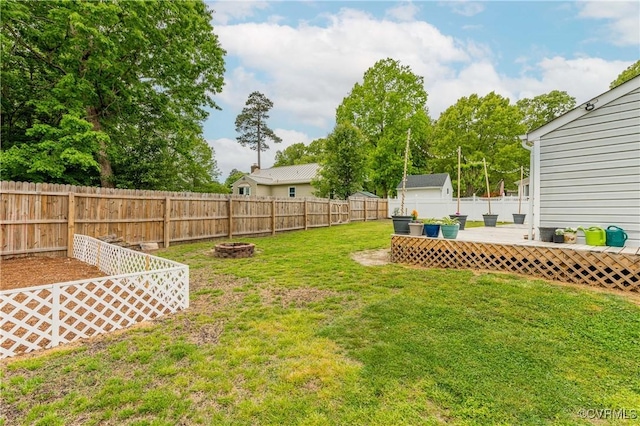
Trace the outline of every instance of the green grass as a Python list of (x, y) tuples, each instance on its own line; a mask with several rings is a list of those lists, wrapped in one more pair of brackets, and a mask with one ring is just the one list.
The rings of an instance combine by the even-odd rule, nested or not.
[(619, 296), (509, 275), (450, 270), (427, 270), (394, 265), (366, 267), (350, 259), (353, 252), (389, 247), (392, 226), (389, 220), (346, 225), (251, 239), (258, 251), (252, 259), (218, 259), (211, 256), (212, 243), (177, 245), (159, 254), (191, 266), (191, 309), (140, 327), (52, 352), (5, 361), (0, 378), (3, 424), (116, 424), (149, 425), (198, 424), (231, 425), (306, 425), (531, 424), (590, 424), (579, 415), (581, 409), (625, 409), (633, 415), (640, 406), (640, 307)]

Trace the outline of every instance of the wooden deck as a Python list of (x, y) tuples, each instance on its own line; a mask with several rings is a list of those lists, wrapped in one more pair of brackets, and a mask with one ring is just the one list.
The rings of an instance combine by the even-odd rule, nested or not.
[(505, 271), (570, 283), (601, 287), (625, 291), (640, 292), (640, 247), (619, 247), (591, 246), (580, 244), (564, 244), (525, 240), (527, 229), (525, 225), (508, 225), (494, 228), (471, 228), (459, 231), (457, 239), (453, 240), (438, 238), (414, 237), (406, 235), (392, 235), (391, 244), (391, 258), (392, 262), (432, 267)]

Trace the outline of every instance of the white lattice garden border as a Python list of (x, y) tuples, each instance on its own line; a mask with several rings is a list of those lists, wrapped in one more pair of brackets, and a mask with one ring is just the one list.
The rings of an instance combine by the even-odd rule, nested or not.
[(189, 271), (188, 266), (162, 258), (112, 245), (90, 237), (75, 234), (73, 256), (86, 263), (97, 266), (100, 270), (110, 276), (12, 290), (0, 291), (0, 359), (54, 346), (124, 328), (139, 322), (188, 308), (189, 304)]

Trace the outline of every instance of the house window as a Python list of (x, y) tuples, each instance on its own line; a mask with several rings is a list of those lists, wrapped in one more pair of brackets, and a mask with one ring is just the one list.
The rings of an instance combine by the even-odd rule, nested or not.
[(238, 194), (240, 195), (244, 195), (249, 196), (251, 191), (249, 190), (251, 189), (250, 186), (242, 186), (238, 187)]
[(296, 194), (296, 188), (294, 187), (289, 187), (289, 197), (294, 198), (295, 198)]

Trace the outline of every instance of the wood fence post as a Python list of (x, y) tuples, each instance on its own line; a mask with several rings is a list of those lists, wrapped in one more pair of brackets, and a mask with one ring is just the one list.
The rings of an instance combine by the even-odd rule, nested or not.
[(170, 214), (170, 198), (166, 196), (165, 200), (164, 221), (164, 248), (168, 248), (170, 244), (170, 219), (171, 221)]
[(368, 210), (368, 201), (365, 197), (364, 202), (364, 222), (367, 222)]
[(231, 239), (233, 235), (232, 231), (233, 225), (232, 205), (232, 200), (231, 196), (229, 196), (228, 205), (228, 213), (229, 227), (228, 238)]
[(332, 217), (331, 204), (331, 200), (329, 197), (328, 202), (328, 226), (331, 227), (332, 223)]
[(73, 256), (74, 243), (75, 227), (75, 197), (73, 192), (69, 192), (68, 197), (68, 210), (67, 219), (68, 223), (67, 242), (67, 257), (72, 258)]
[(272, 235), (275, 235), (276, 233), (276, 202), (275, 198), (273, 198), (271, 203), (272, 207), (271, 225), (272, 227)]
[(308, 207), (307, 200), (305, 197), (304, 202), (304, 229), (307, 230), (308, 228)]

